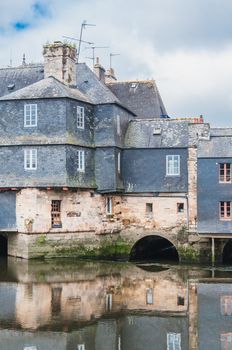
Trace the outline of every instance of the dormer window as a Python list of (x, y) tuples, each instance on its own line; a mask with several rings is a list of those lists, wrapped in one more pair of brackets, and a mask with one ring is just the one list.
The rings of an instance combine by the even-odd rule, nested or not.
[(37, 104), (25, 104), (24, 107), (24, 127), (33, 127), (37, 126)]
[(84, 129), (84, 107), (78, 106), (77, 107), (77, 128)]

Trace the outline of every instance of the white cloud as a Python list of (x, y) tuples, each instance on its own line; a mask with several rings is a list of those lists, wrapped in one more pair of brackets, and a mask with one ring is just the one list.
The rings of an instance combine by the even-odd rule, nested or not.
[[(170, 115), (176, 116), (197, 115), (202, 114), (214, 124), (229, 125), (232, 111), (232, 96), (230, 89), (232, 74), (232, 47), (228, 44), (232, 29), (230, 17), (232, 9), (232, 4), (226, 0), (221, 0), (220, 7), (217, 0), (187, 0), (145, 0), (141, 1), (137, 0), (70, 0), (42, 0), (36, 2), (48, 5), (50, 17), (36, 18), (33, 14), (32, 7), (36, 1), (31, 0), (11, 0), (0, 4), (0, 24), (9, 29), (5, 34), (0, 35), (0, 65), (8, 65), (12, 54), (13, 64), (20, 64), (24, 52), (28, 61), (38, 62), (42, 60), (42, 45), (48, 41), (59, 40), (65, 35), (79, 37), (81, 22), (85, 19), (98, 26), (86, 28), (83, 33), (83, 38), (88, 41), (92, 41), (98, 46), (110, 46), (110, 50), (98, 50), (95, 54), (100, 55), (102, 63), (107, 67), (109, 63), (109, 52), (121, 53), (113, 61), (113, 65), (119, 78), (123, 80), (137, 78), (155, 78), (168, 111)], [(31, 28), (17, 33), (10, 27), (10, 23), (23, 20), (31, 22)], [(82, 46), (82, 61), (91, 54)]]

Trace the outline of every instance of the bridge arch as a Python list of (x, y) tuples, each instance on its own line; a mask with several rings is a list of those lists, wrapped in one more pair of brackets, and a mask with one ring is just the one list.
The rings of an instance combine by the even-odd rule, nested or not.
[(174, 244), (167, 238), (161, 237), (163, 236), (156, 234), (148, 235), (141, 238), (134, 244), (131, 250), (129, 260), (132, 261), (172, 261), (179, 262), (180, 258), (177, 250)]
[(223, 250), (222, 251), (222, 263), (227, 264), (232, 264), (232, 239), (228, 239), (224, 246)]

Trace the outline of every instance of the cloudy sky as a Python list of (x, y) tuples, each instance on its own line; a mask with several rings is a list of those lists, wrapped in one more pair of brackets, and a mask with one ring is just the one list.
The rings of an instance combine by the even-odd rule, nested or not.
[[(96, 49), (96, 54), (100, 59), (105, 68), (109, 67), (109, 58), (110, 52), (120, 54), (114, 57), (112, 61), (118, 80), (139, 79), (155, 79), (169, 115), (173, 117), (185, 117), (203, 114), (205, 120), (216, 126), (232, 126), (232, 21), (232, 0), (72, 0), (6, 0), (0, 2), (0, 66), (4, 67), (11, 64), (20, 65), (25, 52), (27, 62), (42, 62), (42, 44), (56, 40), (62, 40), (62, 36), (79, 37), (81, 23), (85, 20), (89, 23), (96, 24), (96, 27), (87, 27), (83, 32), (83, 40), (94, 42), (95, 46), (109, 46), (109, 49)], [(82, 44), (81, 61), (85, 61), (91, 66), (91, 60), (85, 57), (91, 56), (92, 51)]]

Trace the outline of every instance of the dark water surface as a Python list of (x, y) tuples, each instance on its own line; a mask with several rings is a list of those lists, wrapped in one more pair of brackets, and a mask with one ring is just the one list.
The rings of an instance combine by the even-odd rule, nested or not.
[(1, 261), (0, 280), (0, 350), (166, 350), (192, 350), (196, 349), (207, 350), (232, 350), (232, 267), (217, 267), (150, 264), (139, 264), (112, 262), (98, 262), (62, 260), (44, 261), (27, 261), (11, 258)]

